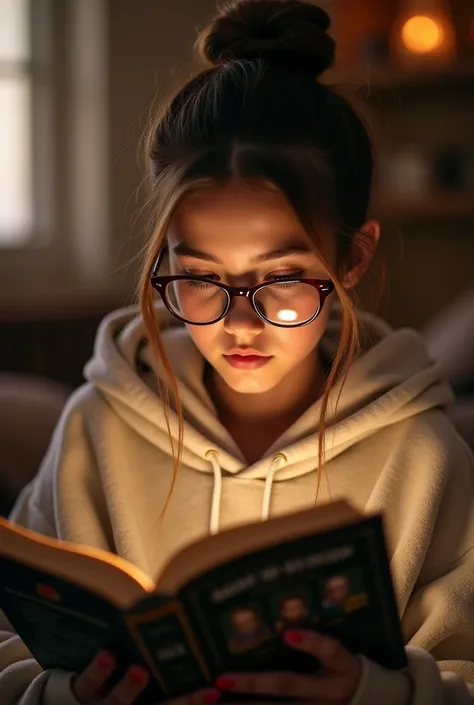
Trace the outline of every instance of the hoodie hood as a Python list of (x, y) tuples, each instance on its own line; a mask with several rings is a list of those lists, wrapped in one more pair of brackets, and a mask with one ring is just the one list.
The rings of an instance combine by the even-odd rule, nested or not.
[[(341, 381), (336, 383), (330, 394), (326, 438), (326, 461), (331, 460), (359, 441), (385, 427), (399, 422), (434, 407), (446, 407), (453, 403), (453, 393), (445, 380), (440, 366), (431, 359), (420, 335), (414, 330), (405, 328), (394, 331), (383, 320), (364, 312), (358, 312), (364, 342), (360, 355), (354, 361), (341, 391)], [(249, 467), (233, 439), (218, 419), (212, 402), (203, 383), (204, 359), (181, 323), (160, 304), (156, 304), (156, 316), (168, 358), (176, 376), (184, 415), (183, 462), (197, 471), (212, 473), (217, 458), (221, 469), (227, 473), (242, 474), (249, 478), (268, 479), (269, 461), (278, 466), (278, 480), (283, 481), (314, 470), (318, 436), (317, 429), (321, 400), (317, 400), (267, 451), (263, 458)], [(123, 420), (139, 434), (171, 456), (169, 432), (159, 392), (154, 383), (155, 365), (138, 305), (114, 311), (103, 320), (98, 330), (92, 359), (86, 365), (84, 374)], [(325, 333), (320, 342), (321, 351), (331, 360), (336, 353), (341, 327), (341, 316), (337, 301), (333, 305)], [(170, 430), (177, 449), (178, 429), (177, 416), (172, 409), (169, 415)]]

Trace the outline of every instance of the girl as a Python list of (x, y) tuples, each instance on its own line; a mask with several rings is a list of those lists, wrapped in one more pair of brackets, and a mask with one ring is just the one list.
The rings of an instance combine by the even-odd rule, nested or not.
[[(87, 384), (74, 393), (66, 407), (38, 476), (22, 493), (10, 518), (52, 536), (117, 552), (153, 577), (183, 544), (231, 526), (309, 507), (345, 496), (363, 510), (385, 513), (392, 569), (409, 666), (401, 671), (388, 671), (333, 640), (301, 629), (285, 631), (284, 639), (296, 649), (315, 655), (324, 665), (315, 675), (229, 673), (218, 679), (215, 687), (183, 700), (197, 704), (214, 702), (224, 691), (276, 696), (313, 703), (415, 705), (474, 703), (474, 503), (473, 458), (444, 413), (453, 396), (414, 330), (392, 330), (380, 320), (355, 309), (351, 292), (368, 267), (379, 237), (379, 223), (367, 219), (373, 167), (370, 139), (359, 117), (341, 96), (317, 80), (335, 59), (327, 14), (320, 8), (294, 0), (239, 0), (227, 6), (201, 35), (197, 46), (210, 66), (188, 82), (161, 112), (152, 127), (147, 145), (154, 198), (154, 221), (140, 285), (140, 307), (109, 314), (98, 330), (94, 356), (85, 369)], [(114, 667), (113, 659), (104, 652), (80, 675), (54, 670), (43, 672), (5, 620), (0, 633), (0, 690), (3, 705), (130, 705), (144, 686), (148, 675), (133, 667), (109, 693), (102, 686)]]

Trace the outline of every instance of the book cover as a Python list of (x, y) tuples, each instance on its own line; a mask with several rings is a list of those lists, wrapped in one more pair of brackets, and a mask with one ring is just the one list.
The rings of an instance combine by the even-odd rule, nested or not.
[(304, 537), (264, 549), (215, 568), (183, 587), (178, 600), (167, 607), (166, 637), (158, 625), (152, 597), (142, 602), (139, 612), (132, 611), (127, 620), (149, 656), (149, 663), (158, 656), (162, 682), (169, 693), (183, 693), (208, 683), (224, 671), (257, 671), (286, 670), (312, 673), (318, 665), (313, 658), (284, 645), (282, 634), (285, 628), (311, 628), (334, 636), (353, 652), (361, 652), (384, 667), (398, 669), (406, 666), (406, 659), (384, 540), (381, 517), (373, 517), (363, 522), (341, 528), (326, 535)]
[[(116, 682), (131, 662), (148, 667), (154, 678), (137, 703), (163, 700), (210, 684), (224, 671), (290, 670), (300, 672), (313, 672), (319, 664), (312, 658), (287, 646), (281, 638), (285, 628), (311, 628), (336, 636), (350, 651), (362, 653), (383, 666), (398, 669), (407, 665), (384, 538), (382, 516), (355, 518), (351, 523), (323, 532), (280, 538), (246, 554), (242, 550), (234, 556), (229, 543), (229, 559), (219, 559), (213, 566), (186, 580), (175, 594), (162, 594), (159, 587), (152, 593), (142, 592), (144, 596), (126, 610), (113, 604), (103, 583), (93, 591), (60, 577), (52, 570), (39, 569), (10, 556), (0, 555), (1, 565), (0, 606), (43, 669), (58, 668), (79, 672), (105, 647), (116, 655), (119, 666), (110, 683)], [(229, 542), (235, 540), (232, 529), (225, 538)], [(199, 541), (191, 550), (203, 550)]]

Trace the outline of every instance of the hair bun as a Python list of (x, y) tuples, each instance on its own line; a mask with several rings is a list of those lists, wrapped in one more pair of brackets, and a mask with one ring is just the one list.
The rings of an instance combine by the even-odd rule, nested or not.
[(334, 63), (335, 53), (335, 42), (327, 32), (330, 26), (330, 17), (321, 7), (297, 0), (227, 0), (213, 21), (200, 33), (196, 45), (201, 58), (213, 66), (218, 66), (234, 59), (263, 58), (269, 60), (276, 59), (310, 74), (314, 78), (318, 77)]

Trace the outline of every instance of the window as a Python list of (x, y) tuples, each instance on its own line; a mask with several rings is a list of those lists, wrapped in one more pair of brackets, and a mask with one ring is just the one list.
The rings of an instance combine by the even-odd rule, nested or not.
[(30, 238), (32, 232), (33, 214), (31, 109), (32, 99), (31, 53), (29, 0), (0, 0), (0, 152), (1, 156), (0, 167), (0, 246), (21, 246)]
[(53, 223), (54, 159), (53, 150), (54, 138), (53, 115), (53, 77), (52, 0), (0, 0), (0, 153), (3, 157), (0, 161), (0, 250), (19, 251), (48, 244), (52, 234)]
[(4, 291), (25, 296), (23, 279), (45, 291), (64, 284), (70, 290), (73, 280), (102, 282), (110, 267), (109, 238), (108, 80), (107, 0), (0, 0), (0, 281)]

